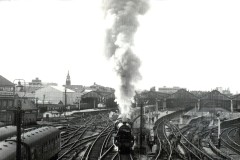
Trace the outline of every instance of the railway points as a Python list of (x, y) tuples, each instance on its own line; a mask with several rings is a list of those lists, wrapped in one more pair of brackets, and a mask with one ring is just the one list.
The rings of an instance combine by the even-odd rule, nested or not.
[[(44, 126), (50, 126), (57, 129), (61, 138), (59, 150), (55, 159), (60, 160), (72, 159), (73, 160), (91, 160), (98, 159), (102, 160), (115, 159), (119, 160), (124, 159), (138, 160), (136, 159), (148, 160), (167, 159), (178, 160), (197, 159), (201, 160), (207, 159), (211, 160), (216, 159), (227, 159), (236, 160), (240, 158), (239, 153), (239, 130), (240, 124), (238, 118), (238, 114), (216, 108), (221, 114), (218, 116), (203, 109), (196, 110), (196, 107), (188, 107), (178, 110), (160, 110), (156, 111), (153, 106), (147, 106), (143, 114), (143, 118), (141, 122), (140, 110), (136, 108), (129, 120), (130, 130), (125, 132), (131, 132), (133, 139), (133, 146), (130, 145), (129, 152), (123, 153), (116, 149), (115, 139), (119, 128), (115, 128), (117, 123), (111, 119), (111, 115), (117, 115), (112, 114), (110, 110), (89, 110), (85, 112), (77, 112), (69, 114), (61, 119), (55, 120), (41, 121), (39, 127), (32, 127), (28, 129), (25, 128), (25, 133), (23, 133), (23, 143), (30, 133), (35, 132)], [(218, 146), (218, 118), (221, 119), (221, 147)], [(9, 143), (8, 140), (2, 144), (0, 148), (2, 148)], [(226, 120), (226, 115), (234, 115), (234, 119), (230, 119), (230, 116)], [(140, 137), (140, 126), (142, 126), (142, 140)], [(14, 134), (7, 139), (14, 139)], [(141, 144), (143, 148), (138, 148)], [(126, 140), (120, 143), (126, 143)], [(15, 143), (14, 140), (11, 145)]]

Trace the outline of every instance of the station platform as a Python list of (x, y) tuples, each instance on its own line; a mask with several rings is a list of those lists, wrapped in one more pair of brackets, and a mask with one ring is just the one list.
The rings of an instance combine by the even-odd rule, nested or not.
[(107, 111), (110, 109), (84, 109), (86, 110), (81, 110), (66, 112), (65, 112), (60, 115), (64, 115), (69, 116), (75, 113), (85, 113), (96, 112), (103, 111)]

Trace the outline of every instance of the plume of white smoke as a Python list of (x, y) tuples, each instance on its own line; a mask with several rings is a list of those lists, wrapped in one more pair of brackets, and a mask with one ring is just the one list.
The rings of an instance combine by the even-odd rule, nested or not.
[(121, 114), (126, 114), (130, 112), (131, 100), (135, 94), (135, 89), (134, 84), (141, 79), (141, 75), (139, 69), (141, 62), (139, 58), (134, 54), (131, 48), (134, 44), (134, 35), (137, 30), (138, 24), (138, 15), (142, 15), (145, 14), (149, 7), (148, 0), (103, 0), (103, 7), (107, 24), (105, 42), (105, 53), (108, 59), (112, 59), (114, 62), (114, 68), (118, 77), (119, 77), (120, 81), (118, 88), (116, 88), (116, 95), (117, 101), (119, 105)]

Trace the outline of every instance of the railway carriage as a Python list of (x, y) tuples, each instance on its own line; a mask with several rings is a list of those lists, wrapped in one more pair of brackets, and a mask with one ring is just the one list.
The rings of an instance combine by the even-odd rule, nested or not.
[[(21, 146), (22, 155), (21, 159), (24, 160), (43, 160), (56, 159), (58, 153), (60, 149), (60, 132), (57, 128), (53, 127), (43, 127), (38, 129), (25, 133), (22, 136), (22, 148)], [(13, 137), (13, 138), (0, 142), (0, 154), (1, 160), (15, 160), (16, 158), (16, 137)]]
[(2, 141), (6, 139), (15, 135), (16, 135), (17, 132), (16, 127), (17, 126), (4, 126), (6, 127), (1, 127), (0, 130), (0, 141)]

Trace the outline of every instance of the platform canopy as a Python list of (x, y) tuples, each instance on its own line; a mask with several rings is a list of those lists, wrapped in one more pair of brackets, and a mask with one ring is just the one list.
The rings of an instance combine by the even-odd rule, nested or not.
[(234, 95), (232, 98), (232, 100), (240, 101), (240, 94), (236, 94), (238, 95)]
[(114, 98), (114, 93), (105, 92), (91, 91), (89, 92), (83, 93), (81, 97), (82, 98), (104, 98), (102, 97), (107, 98)]
[(198, 99), (195, 95), (184, 89), (181, 89), (176, 92), (168, 96), (167, 99)]
[(138, 98), (149, 99), (149, 98), (156, 99), (162, 99), (168, 96), (170, 94), (164, 93), (163, 93), (155, 91), (145, 91), (147, 92), (143, 92), (139, 94), (136, 94), (137, 99)]
[(216, 90), (211, 91), (210, 93), (208, 93), (200, 98), (202, 99), (200, 100), (211, 100), (209, 99), (214, 100), (231, 100), (230, 97), (227, 96), (223, 94)]

